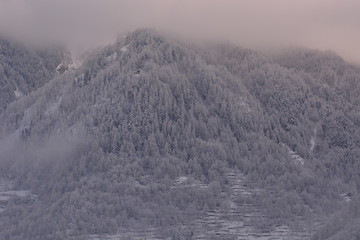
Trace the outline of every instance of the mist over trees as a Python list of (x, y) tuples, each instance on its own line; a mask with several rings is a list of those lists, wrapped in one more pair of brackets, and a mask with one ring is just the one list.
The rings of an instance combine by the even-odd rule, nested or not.
[[(190, 46), (164, 37), (152, 30), (137, 30), (112, 45), (92, 52), (79, 68), (58, 75), (54, 69), (63, 60), (61, 51), (45, 50), (34, 55), (21, 48), (11, 48), (11, 43), (1, 42), (0, 55), (1, 106), (0, 115), (1, 156), (0, 175), (13, 180), (17, 187), (29, 189), (38, 196), (38, 200), (20, 204), (15, 200), (0, 213), (0, 239), (80, 239), (89, 234), (115, 233), (119, 227), (129, 226), (135, 223), (158, 226), (176, 226), (187, 222), (205, 210), (225, 207), (221, 192), (229, 193), (226, 169), (238, 169), (263, 190), (254, 200), (274, 222), (259, 223), (259, 227), (269, 228), (298, 216), (309, 217), (330, 215), (341, 209), (343, 204), (342, 193), (352, 193), (352, 202), (340, 215), (353, 210), (353, 215), (344, 221), (357, 235), (360, 230), (352, 225), (360, 218), (354, 209), (358, 209), (360, 139), (359, 100), (360, 69), (345, 62), (333, 53), (299, 49), (294, 49), (272, 58), (263, 56), (251, 50), (228, 45)], [(205, 188), (173, 188), (174, 183), (182, 175), (209, 186)], [(297, 153), (304, 163), (293, 161), (288, 149)], [(324, 230), (320, 239), (330, 239), (333, 235)], [(15, 89), (20, 90), (24, 95), (15, 100)], [(345, 234), (339, 230), (333, 234)]]
[(41, 87), (55, 76), (55, 69), (64, 59), (65, 49), (58, 48), (45, 48), (38, 52), (37, 51), (28, 49), (15, 42), (9, 40), (5, 38), (0, 38), (0, 99), (0, 113), (6, 108), (8, 104), (14, 101), (21, 96), (29, 93)]

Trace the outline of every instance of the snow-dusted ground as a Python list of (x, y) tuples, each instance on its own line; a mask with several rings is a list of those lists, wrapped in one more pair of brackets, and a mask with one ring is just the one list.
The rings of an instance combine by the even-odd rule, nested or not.
[(37, 198), (36, 195), (32, 194), (30, 191), (26, 190), (15, 190), (14, 188), (14, 184), (10, 181), (5, 179), (1, 179), (0, 177), (0, 212), (4, 211), (8, 202), (11, 198), (17, 197), (27, 199), (33, 199), (33, 200)]
[(289, 155), (294, 162), (300, 164), (300, 165), (304, 165), (305, 163), (305, 159), (303, 158), (294, 151), (288, 146), (286, 144), (282, 143), (282, 146), (285, 147), (288, 152)]
[(174, 184), (171, 188), (171, 189), (178, 188), (194, 187), (195, 188), (205, 189), (209, 186), (207, 184), (203, 183), (200, 182), (188, 177), (184, 176), (180, 176), (180, 177), (176, 179)]
[(300, 165), (304, 165), (305, 161), (304, 159), (295, 152), (291, 150), (289, 150), (288, 153), (293, 160), (297, 163), (302, 164)]
[(163, 239), (160, 234), (159, 236), (158, 229), (154, 227), (150, 227), (146, 228), (139, 226), (135, 226), (131, 229), (127, 228), (121, 229), (118, 234), (114, 235), (94, 235), (89, 237), (88, 239), (91, 240), (144, 240), (158, 240)]
[[(317, 225), (305, 222), (304, 220), (300, 220), (296, 224), (291, 224), (297, 227), (284, 225), (278, 226), (270, 232), (261, 232), (252, 225), (259, 220), (266, 221), (267, 217), (261, 213), (258, 206), (252, 203), (246, 203), (246, 201), (238, 201), (242, 198), (251, 198), (263, 190), (253, 187), (253, 183), (249, 182), (243, 174), (236, 170), (229, 169), (227, 176), (229, 181), (229, 185), (232, 191), (230, 198), (224, 200), (229, 202), (229, 209), (225, 210), (220, 208), (208, 211), (197, 218), (193, 221), (185, 225), (176, 227), (185, 229), (192, 235), (191, 239), (203, 240), (212, 239), (255, 240), (298, 240), (309, 239), (312, 233), (317, 229)], [(145, 228), (140, 226), (136, 227), (120, 229), (117, 235), (93, 235), (88, 237), (88, 240), (113, 240), (132, 239), (136, 240), (140, 239), (155, 240), (165, 239), (161, 233), (166, 229), (162, 228), (150, 227)], [(201, 183), (191, 180), (191, 178), (184, 176), (180, 176), (174, 183), (173, 188), (188, 187), (196, 187), (203, 188)]]

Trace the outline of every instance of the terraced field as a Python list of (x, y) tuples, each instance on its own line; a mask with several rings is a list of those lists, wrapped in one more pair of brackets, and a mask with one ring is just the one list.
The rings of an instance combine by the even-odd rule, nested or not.
[[(228, 181), (231, 191), (230, 198), (227, 198), (229, 208), (225, 210), (219, 208), (205, 213), (186, 225), (178, 226), (177, 229), (180, 229), (185, 236), (181, 236), (179, 239), (194, 239), (201, 240), (216, 239), (239, 240), (302, 240), (309, 239), (312, 233), (320, 226), (319, 221), (316, 224), (307, 222), (302, 218), (288, 225), (292, 226), (281, 225), (270, 231), (264, 232), (253, 226), (258, 221), (266, 221), (268, 217), (263, 215), (260, 210), (260, 207), (250, 201), (244, 201), (244, 199), (250, 199), (263, 190), (253, 187), (253, 183), (249, 182), (244, 175), (237, 171), (230, 169), (227, 174)], [(124, 229), (120, 229), (118, 234), (114, 235), (90, 236), (89, 240), (125, 240), (129, 239), (138, 240), (142, 239), (153, 240), (157, 240), (164, 239), (163, 235), (164, 231), (168, 233), (172, 230), (162, 228), (152, 227), (145, 228), (140, 226), (133, 226), (135, 227)], [(187, 178), (183, 176), (176, 180), (173, 187), (190, 187), (207, 188), (205, 184), (192, 182), (186, 185)], [(170, 239), (177, 239), (174, 234)]]
[(14, 184), (10, 181), (6, 179), (0, 179), (0, 213), (4, 211), (9, 201), (13, 198), (20, 198), (25, 201), (30, 200), (36, 200), (37, 197), (29, 191), (27, 190), (17, 190), (14, 188)]

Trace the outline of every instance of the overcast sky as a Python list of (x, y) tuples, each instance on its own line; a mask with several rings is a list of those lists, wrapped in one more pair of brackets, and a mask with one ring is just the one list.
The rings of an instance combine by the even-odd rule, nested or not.
[(234, 42), (245, 47), (284, 47), (292, 45), (321, 49), (331, 49), (350, 61), (360, 63), (360, 0), (0, 0), (0, 33), (9, 34), (33, 41), (45, 40), (49, 41), (58, 40), (63, 40), (71, 43), (73, 47), (77, 45), (83, 46), (106, 41), (115, 38), (119, 33), (133, 30), (140, 27), (152, 27), (164, 30), (170, 30), (182, 36)]

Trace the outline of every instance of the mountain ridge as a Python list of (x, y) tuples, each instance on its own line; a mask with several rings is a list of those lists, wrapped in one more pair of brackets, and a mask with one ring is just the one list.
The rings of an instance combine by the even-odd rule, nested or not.
[[(270, 218), (258, 224), (260, 228), (271, 229), (275, 223), (285, 223), (296, 216), (313, 218), (343, 204), (340, 194), (346, 191), (356, 194), (360, 180), (356, 176), (359, 123), (355, 121), (358, 111), (357, 98), (353, 96), (357, 89), (347, 89), (347, 71), (357, 78), (352, 66), (344, 64), (342, 72), (325, 68), (315, 73), (305, 68), (294, 70), (292, 66), (284, 66), (283, 60), (269, 59), (253, 51), (229, 46), (215, 46), (207, 51), (199, 47), (190, 47), (167, 39), (153, 30), (137, 30), (112, 45), (91, 53), (81, 66), (57, 76), (42, 87), (10, 104), (0, 116), (0, 136), (13, 136), (17, 139), (7, 152), (13, 153), (2, 157), (0, 168), (2, 174), (11, 172), (11, 178), (19, 186), (26, 186), (39, 196), (39, 202), (6, 208), (0, 220), (4, 227), (0, 232), (5, 240), (12, 236), (30, 239), (78, 239), (87, 234), (115, 233), (120, 226), (126, 226), (134, 222), (161, 227), (185, 224), (192, 219), (183, 214), (226, 208), (227, 197), (223, 198), (220, 193), (230, 194), (225, 173), (228, 168), (238, 169), (264, 190), (250, 200), (259, 204), (261, 212)], [(188, 176), (210, 187), (203, 189), (171, 190), (174, 182), (180, 176)], [(65, 154), (43, 155), (44, 145), (51, 149), (63, 146)], [(11, 212), (18, 208), (23, 219), (14, 228)], [(303, 165), (292, 159), (296, 155), (305, 160)], [(50, 140), (55, 136), (60, 136), (60, 140)], [(54, 217), (56, 223), (46, 221)], [(25, 213), (33, 208), (33, 214)], [(351, 161), (343, 162), (344, 156)]]

